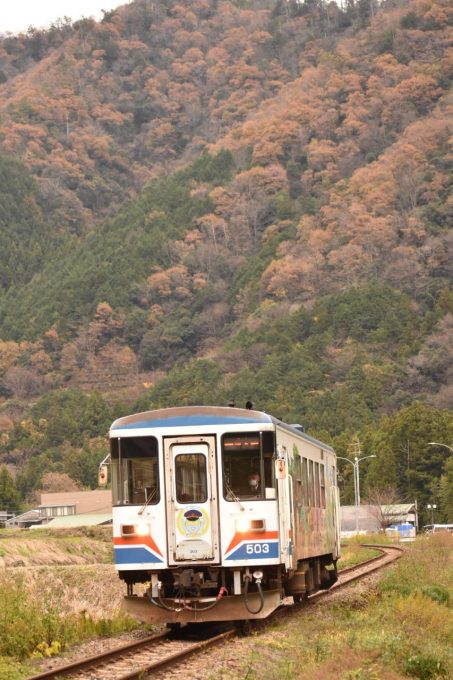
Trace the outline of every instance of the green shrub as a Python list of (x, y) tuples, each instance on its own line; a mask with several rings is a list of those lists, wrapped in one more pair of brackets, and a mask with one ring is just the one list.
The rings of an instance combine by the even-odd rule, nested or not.
[(381, 584), (381, 590), (383, 593), (387, 593), (398, 596), (407, 597), (411, 594), (412, 590), (411, 586), (408, 584), (403, 582), (393, 581), (389, 579)]
[(24, 578), (12, 579), (3, 576), (0, 580), (0, 601), (3, 605), (0, 609), (0, 657), (11, 657), (21, 660), (31, 657), (42, 657), (56, 655), (68, 645), (91, 637), (111, 635), (137, 627), (137, 622), (130, 617), (120, 614), (108, 619), (95, 620), (84, 613), (71, 613), (59, 610), (57, 604), (52, 604), (47, 594), (31, 594), (27, 589)]
[(0, 680), (23, 680), (27, 677), (31, 674), (28, 672), (16, 662), (8, 658), (0, 656)]
[(440, 661), (430, 656), (419, 655), (415, 655), (408, 658), (404, 671), (406, 675), (421, 680), (429, 680), (432, 678), (436, 678), (445, 677), (446, 673)]
[(450, 594), (447, 589), (441, 586), (437, 585), (428, 585), (423, 587), (422, 587), (421, 591), (423, 595), (430, 598), (435, 601), (444, 604), (449, 604), (450, 598)]

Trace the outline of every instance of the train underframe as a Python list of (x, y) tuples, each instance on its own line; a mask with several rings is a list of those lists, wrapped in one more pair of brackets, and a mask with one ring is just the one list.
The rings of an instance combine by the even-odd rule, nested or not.
[[(146, 623), (191, 623), (209, 621), (239, 621), (265, 618), (280, 605), (285, 597), (292, 596), (295, 602), (300, 602), (320, 589), (329, 589), (337, 580), (336, 560), (330, 554), (299, 560), (296, 569), (287, 571), (282, 565), (264, 565), (232, 567), (192, 565), (156, 571), (119, 571), (119, 577), (127, 583), (127, 594), (124, 600), (124, 608), (131, 615)], [(143, 584), (141, 595), (135, 593), (135, 584)]]

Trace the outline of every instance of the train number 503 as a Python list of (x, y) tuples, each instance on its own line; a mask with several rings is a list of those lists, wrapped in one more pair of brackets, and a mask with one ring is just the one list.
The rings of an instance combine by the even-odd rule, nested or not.
[(261, 554), (268, 554), (269, 552), (269, 544), (265, 543), (248, 543), (246, 546), (246, 550), (247, 554), (256, 554), (254, 555)]

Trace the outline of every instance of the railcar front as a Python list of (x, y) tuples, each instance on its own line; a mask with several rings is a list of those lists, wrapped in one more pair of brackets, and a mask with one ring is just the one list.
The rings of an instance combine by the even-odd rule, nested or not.
[(114, 422), (110, 430), (113, 504), (113, 534), (115, 561), (120, 576), (127, 585), (126, 610), (144, 621), (174, 623), (215, 620), (240, 620), (266, 617), (280, 604), (288, 583), (297, 570), (292, 534), (294, 517), (292, 484), (286, 450), (278, 446), (276, 420), (267, 414), (247, 409), (220, 407), (187, 407), (157, 410), (125, 417)]

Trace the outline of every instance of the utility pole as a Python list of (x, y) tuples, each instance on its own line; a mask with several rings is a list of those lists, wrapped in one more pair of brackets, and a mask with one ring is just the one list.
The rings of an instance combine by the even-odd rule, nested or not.
[(345, 457), (337, 456), (337, 459), (344, 460), (353, 465), (354, 471), (354, 484), (355, 506), (355, 514), (356, 534), (359, 534), (359, 507), (361, 502), (360, 491), (359, 463), (363, 460), (370, 458), (376, 458), (375, 454), (360, 457), (360, 443), (358, 439), (354, 443), (354, 451), (355, 455), (353, 460)]

